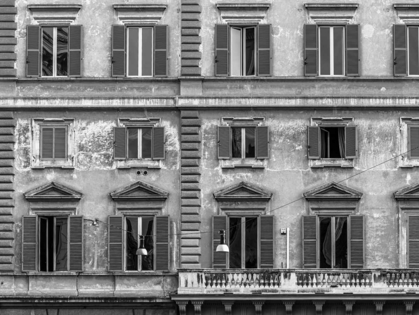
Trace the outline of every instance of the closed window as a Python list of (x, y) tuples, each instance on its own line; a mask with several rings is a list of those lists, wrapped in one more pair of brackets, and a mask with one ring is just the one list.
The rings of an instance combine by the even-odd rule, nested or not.
[(343, 26), (322, 26), (318, 28), (319, 34), (319, 57), (320, 71), (319, 75), (324, 76), (344, 76), (345, 48), (345, 35)]
[(395, 24), (393, 28), (393, 42), (394, 52), (393, 56), (394, 60), (394, 76), (419, 76), (419, 26), (408, 25), (402, 24)]
[(408, 130), (408, 157), (412, 159), (419, 159), (419, 125), (415, 126), (416, 125), (409, 125), (407, 126)]
[(45, 125), (40, 128), (41, 132), (40, 141), (40, 160), (63, 160), (67, 159), (67, 126), (59, 126)]

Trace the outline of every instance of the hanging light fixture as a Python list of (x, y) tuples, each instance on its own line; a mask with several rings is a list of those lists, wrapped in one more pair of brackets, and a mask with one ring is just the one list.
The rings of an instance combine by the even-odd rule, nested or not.
[(227, 253), (229, 252), (229, 248), (225, 241), (225, 230), (219, 230), (220, 238), (220, 242), (216, 249), (216, 252), (222, 252)]
[(144, 236), (142, 235), (140, 235), (140, 243), (139, 247), (136, 252), (136, 255), (143, 256), (147, 256), (148, 254), (147, 250), (145, 249), (144, 242)]

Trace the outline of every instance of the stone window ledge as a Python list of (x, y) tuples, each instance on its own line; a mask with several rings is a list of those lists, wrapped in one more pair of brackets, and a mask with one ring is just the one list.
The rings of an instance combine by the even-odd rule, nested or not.
[(27, 6), (28, 10), (30, 11), (33, 18), (39, 24), (43, 24), (62, 23), (69, 24), (73, 23), (76, 19), (79, 12), (83, 5), (77, 4), (33, 4)]
[(161, 169), (161, 166), (159, 165), (128, 165), (124, 166), (118, 166), (117, 169), (120, 170), (138, 169), (157, 169), (157, 170)]
[(137, 23), (146, 24), (156, 24), (162, 19), (163, 15), (166, 10), (167, 6), (166, 4), (117, 4), (112, 6), (117, 14), (117, 16), (119, 21), (123, 24), (139, 24)]
[(320, 159), (318, 160), (310, 160), (309, 163), (311, 168), (354, 168), (354, 160), (350, 159)]
[(224, 165), (220, 168), (225, 169), (248, 169), (246, 168), (253, 169), (264, 169), (265, 167), (264, 165), (260, 165), (246, 164), (238, 164), (234, 165)]
[(31, 169), (34, 170), (38, 170), (51, 169), (55, 168), (60, 169), (73, 170), (76, 168), (73, 166), (69, 166), (51, 165), (47, 165), (45, 166), (32, 166)]

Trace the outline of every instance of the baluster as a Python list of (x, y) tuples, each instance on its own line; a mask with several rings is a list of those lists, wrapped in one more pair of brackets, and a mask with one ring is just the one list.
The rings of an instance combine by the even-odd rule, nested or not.
[(314, 272), (312, 279), (312, 285), (313, 287), (317, 287), (319, 285), (318, 282), (318, 274), (315, 274)]
[(274, 278), (272, 274), (269, 275), (270, 284), (270, 288), (274, 288)]
[(227, 278), (226, 287), (230, 289), (232, 288), (232, 273), (229, 272), (227, 275)]

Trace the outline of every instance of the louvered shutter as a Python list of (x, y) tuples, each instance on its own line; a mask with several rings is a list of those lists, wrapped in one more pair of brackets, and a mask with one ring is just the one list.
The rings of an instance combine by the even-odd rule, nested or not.
[(54, 158), (57, 159), (64, 159), (66, 158), (67, 140), (67, 128), (63, 127), (55, 127), (54, 130)]
[(345, 127), (345, 157), (349, 159), (351, 159), (356, 158), (357, 154), (357, 134), (356, 127), (354, 126), (349, 126)]
[(303, 248), (302, 253), (303, 251), (303, 268), (317, 268), (317, 216), (302, 216), (302, 230)]
[(114, 130), (114, 158), (117, 159), (125, 159), (126, 157), (126, 145), (127, 147), (126, 138), (126, 128), (122, 127), (115, 127)]
[(40, 62), (40, 27), (33, 25), (28, 25), (27, 28), (27, 41), (26, 39), (27, 49), (26, 72), (27, 77), (38, 77), (41, 75)]
[(308, 158), (311, 159), (319, 159), (320, 157), (321, 148), (320, 127), (315, 127), (309, 126), (308, 129)]
[(419, 216), (409, 216), (408, 219), (408, 267), (411, 268), (419, 268)]
[(346, 76), (360, 76), (359, 65), (359, 25), (355, 24), (348, 24), (346, 27)]
[(318, 65), (318, 56), (317, 58), (318, 50), (317, 46), (318, 41), (317, 38), (318, 34), (317, 29), (317, 25), (313, 24), (305, 24), (304, 27), (304, 72), (305, 76), (317, 76), (318, 68), (317, 63)]
[(160, 160), (165, 158), (164, 134), (164, 127), (154, 127), (152, 133), (153, 131), (153, 138), (152, 136), (153, 142), (153, 159), (156, 160)]
[(42, 127), (41, 130), (41, 141), (40, 145), (41, 149), (41, 159), (52, 159), (53, 157), (53, 153), (54, 129), (51, 127)]
[(260, 233), (260, 268), (273, 268), (273, 261), (274, 239), (274, 216), (261, 216), (260, 219), (260, 229), (259, 227)]
[(218, 129), (218, 158), (221, 159), (230, 159), (231, 157), (231, 128), (229, 127), (219, 126)]
[(360, 215), (354, 215), (349, 217), (350, 219), (350, 268), (364, 268), (364, 216)]
[(37, 271), (37, 216), (23, 216), (22, 221), (22, 228), (23, 226), (22, 235), (22, 271)]
[(69, 28), (69, 77), (81, 77), (82, 43), (82, 25), (71, 25)]
[(409, 126), (408, 129), (408, 136), (409, 148), (408, 146), (409, 153), (409, 157), (412, 158), (419, 158), (419, 126)]
[(108, 221), (108, 255), (109, 271), (124, 271), (123, 262), (124, 249), (123, 244), (123, 231), (124, 233), (123, 224), (123, 216), (109, 216)]
[(156, 249), (155, 258), (156, 270), (169, 270), (169, 216), (156, 216), (156, 227), (155, 231), (156, 235)]
[(262, 126), (260, 127), (256, 127), (256, 158), (261, 159), (268, 159), (269, 157), (269, 131), (268, 127)]
[(229, 53), (228, 49), (229, 45), (228, 39), (229, 37), (228, 31), (229, 33), (229, 26), (225, 24), (219, 24), (215, 26), (215, 76), (229, 76)]
[(84, 231), (83, 216), (69, 216), (70, 224), (70, 238), (69, 251), (70, 271), (83, 271), (83, 245)]
[(272, 58), (271, 53), (271, 25), (267, 24), (268, 25), (259, 25), (258, 28), (258, 64), (257, 68), (259, 76), (271, 76), (271, 69), (272, 65), (271, 58)]
[(168, 74), (168, 60), (167, 56), (168, 52), (168, 25), (155, 25), (154, 28), (154, 77), (166, 77)]
[(393, 27), (393, 59), (394, 68), (393, 66), (394, 76), (407, 76), (407, 29), (406, 25), (402, 24), (394, 24)]
[(126, 59), (125, 57), (126, 37), (126, 33), (125, 26), (121, 25), (113, 25), (112, 30), (112, 77), (124, 77), (126, 72), (125, 67), (125, 63)]
[[(227, 253), (220, 252), (216, 252), (216, 249), (220, 242), (220, 235), (218, 231), (223, 230), (227, 232), (227, 217), (225, 216), (220, 216), (216, 215), (218, 216), (213, 216), (212, 220), (212, 224), (213, 242), (212, 241), (213, 249), (212, 248), (213, 256), (213, 268), (227, 268)], [(226, 243), (227, 241), (228, 236), (226, 234)]]

